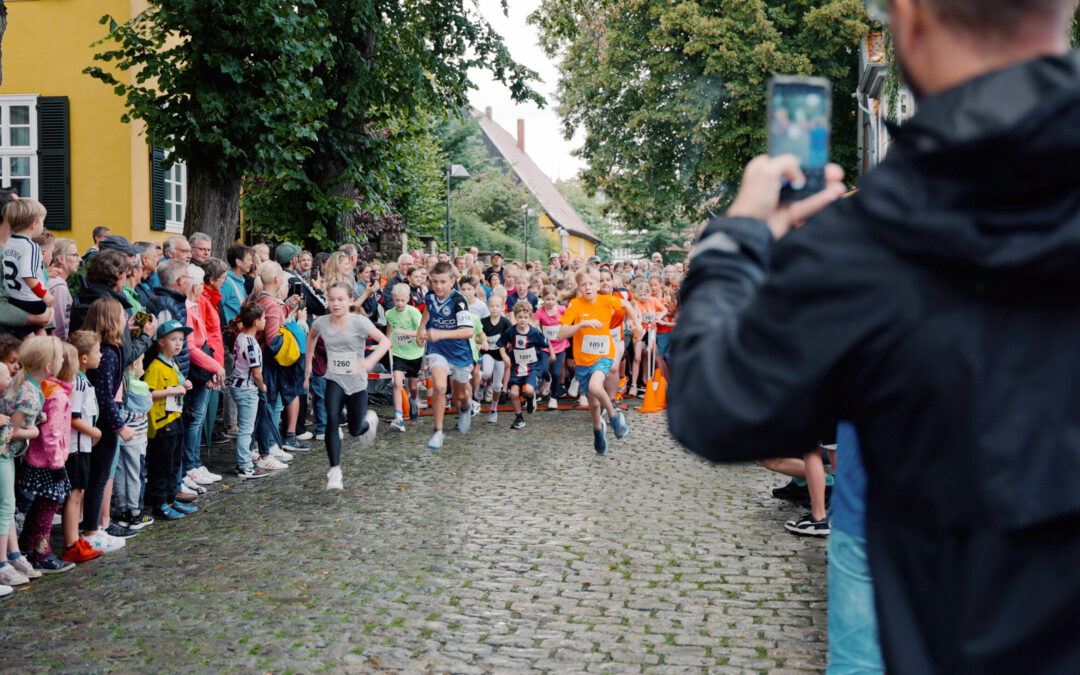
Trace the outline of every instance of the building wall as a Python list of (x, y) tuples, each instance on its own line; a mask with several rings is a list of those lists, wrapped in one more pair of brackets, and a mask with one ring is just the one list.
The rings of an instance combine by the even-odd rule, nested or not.
[[(592, 241), (576, 236), (572, 234), (568, 234), (565, 247), (571, 255), (586, 258), (595, 254), (596, 249), (595, 245)], [(554, 243), (557, 250), (562, 250), (563, 246), (558, 233), (559, 228), (551, 219), (546, 212), (542, 212), (539, 219), (540, 225)]]
[(43, 96), (68, 96), (69, 102), (71, 230), (54, 230), (55, 236), (75, 238), (81, 251), (90, 246), (93, 227), (104, 225), (132, 240), (163, 239), (167, 233), (150, 231), (150, 159), (141, 121), (125, 125), (119, 120), (125, 109), (123, 101), (110, 87), (82, 73), (83, 69), (94, 64), (92, 43), (104, 36), (108, 29), (98, 21), (106, 13), (123, 22), (148, 5), (144, 0), (21, 0), (8, 2), (9, 24), (4, 39), (2, 94), (35, 94)]

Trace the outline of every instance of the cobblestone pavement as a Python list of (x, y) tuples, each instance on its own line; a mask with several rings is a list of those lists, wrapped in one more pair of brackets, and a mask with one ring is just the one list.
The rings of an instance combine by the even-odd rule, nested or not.
[[(0, 602), (0, 646), (4, 670), (86, 672), (515, 672), (687, 673), (788, 672), (823, 669), (826, 646), (824, 543), (790, 536), (781, 525), (800, 511), (768, 495), (784, 479), (753, 466), (713, 467), (681, 450), (667, 433), (665, 416), (629, 414), (632, 431), (603, 458), (593, 452), (584, 411), (540, 412), (529, 418), (526, 430), (511, 431), (509, 413), (494, 428), (478, 416), (468, 437), (450, 431), (443, 450), (434, 454), (424, 447), (431, 423), (426, 418), (399, 435), (382, 423), (375, 446), (363, 449), (351, 440), (344, 448), (345, 493), (324, 492), (326, 461), (320, 445), (279, 476), (243, 483), (230, 476), (199, 500), (200, 513), (182, 521), (152, 525), (121, 551), (80, 566), (73, 572), (40, 579)], [(207, 465), (222, 474), (230, 467), (229, 452), (217, 447)]]

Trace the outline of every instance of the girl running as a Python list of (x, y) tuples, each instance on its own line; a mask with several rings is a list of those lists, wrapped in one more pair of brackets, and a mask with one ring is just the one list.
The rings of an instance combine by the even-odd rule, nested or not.
[(488, 423), (496, 423), (498, 418), (497, 408), (499, 404), (500, 394), (503, 390), (503, 379), (506, 372), (504, 363), (501, 358), (497, 342), (502, 334), (511, 328), (511, 323), (503, 314), (505, 300), (497, 294), (488, 299), (489, 317), (481, 320), (485, 340), (481, 347), (481, 385), (476, 396), (477, 401), (484, 401), (485, 390), (491, 392), (491, 405), (488, 417)]
[(563, 387), (563, 368), (569, 341), (557, 339), (561, 324), (561, 319), (566, 310), (558, 302), (558, 292), (554, 286), (549, 285), (542, 288), (541, 293), (543, 304), (536, 312), (535, 316), (545, 337), (549, 341), (553, 355), (544, 374), (540, 393), (541, 399), (550, 395), (548, 409), (558, 409), (558, 399), (566, 393)]

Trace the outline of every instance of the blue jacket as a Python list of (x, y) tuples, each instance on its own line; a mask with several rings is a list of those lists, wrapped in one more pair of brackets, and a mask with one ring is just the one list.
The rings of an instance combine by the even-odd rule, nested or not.
[(222, 330), (226, 327), (228, 323), (237, 317), (246, 297), (245, 282), (243, 278), (237, 275), (230, 269), (220, 290), (221, 296), (220, 310), (222, 318)]
[[(157, 317), (159, 325), (168, 319), (176, 319), (186, 326), (187, 322), (186, 297), (177, 291), (165, 288), (158, 288), (146, 307), (147, 311)], [(186, 339), (181, 353), (175, 357), (174, 362), (184, 376), (188, 376), (190, 364), (190, 356)]]

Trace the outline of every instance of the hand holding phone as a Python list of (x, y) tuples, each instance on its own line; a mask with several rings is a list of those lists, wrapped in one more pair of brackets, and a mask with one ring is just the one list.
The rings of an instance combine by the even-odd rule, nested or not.
[(800, 169), (806, 178), (802, 185), (785, 180), (779, 198), (782, 203), (804, 199), (823, 190), (826, 185), (825, 168), (829, 161), (832, 101), (831, 84), (825, 78), (794, 76), (775, 76), (769, 81), (767, 93), (768, 153), (773, 157), (790, 154), (798, 158)]

